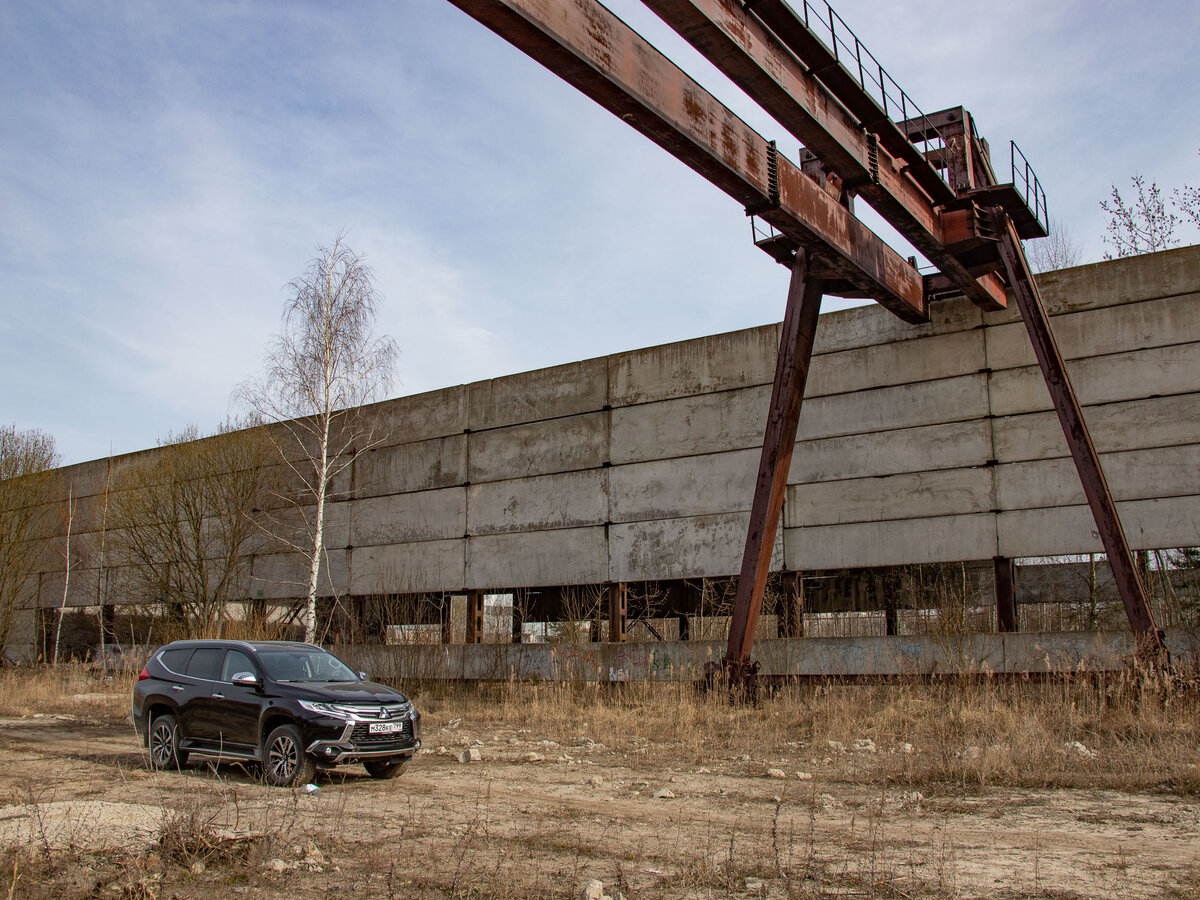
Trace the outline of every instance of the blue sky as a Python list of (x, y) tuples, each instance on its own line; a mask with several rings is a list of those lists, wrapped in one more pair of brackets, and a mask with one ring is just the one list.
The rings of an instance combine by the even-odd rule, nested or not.
[[(4, 100), (0, 131), (0, 366), (8, 389), (0, 420), (53, 433), (67, 463), (140, 449), (191, 423), (209, 431), (228, 413), (230, 389), (259, 370), (265, 344), (278, 325), (286, 285), (340, 229), (374, 267), (385, 303), (379, 324), (401, 347), (395, 393), (411, 393), (653, 344), (777, 321), (782, 313), (787, 273), (752, 246), (742, 209), (685, 167), (443, 0), (372, 2), (15, 2), (0, 17), (0, 71)], [(1163, 186), (1200, 183), (1200, 106), (1194, 86), (1200, 4), (962, 0), (951, 8), (928, 0), (891, 3), (843, 0), (834, 6), (925, 110), (964, 104), (995, 148), (1015, 139), (1039, 171), (1053, 215), (1063, 220), (1089, 260), (1099, 259), (1105, 218), (1096, 204), (1138, 171)], [(793, 150), (795, 143), (635, 0), (614, 0), (610, 6), (768, 137)]]

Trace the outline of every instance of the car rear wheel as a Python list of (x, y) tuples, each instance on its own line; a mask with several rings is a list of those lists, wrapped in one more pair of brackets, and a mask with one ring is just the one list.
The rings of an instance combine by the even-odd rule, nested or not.
[(305, 753), (299, 732), (293, 725), (282, 725), (271, 731), (267, 738), (263, 766), (264, 780), (273, 785), (286, 787), (311, 781), (316, 771), (315, 761)]
[(162, 770), (182, 768), (188, 757), (188, 753), (179, 749), (179, 730), (175, 718), (169, 714), (161, 714), (153, 718), (148, 740), (150, 763), (153, 768)]
[(381, 780), (395, 778), (403, 772), (407, 765), (407, 761), (400, 762), (382, 761), (367, 761), (363, 764), (371, 778)]

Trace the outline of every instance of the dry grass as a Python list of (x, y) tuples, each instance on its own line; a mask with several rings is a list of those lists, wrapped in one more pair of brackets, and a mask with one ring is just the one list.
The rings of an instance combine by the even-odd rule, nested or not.
[[(1092, 788), (1184, 794), (1200, 793), (1200, 699), (1191, 687), (1127, 678), (1074, 677), (1048, 681), (965, 680), (958, 682), (788, 686), (741, 707), (683, 684), (499, 684), (425, 686), (417, 695), (432, 753), (418, 761), (426, 786), (384, 793), (368, 780), (326, 781), (313, 799), (262, 787), (238, 773), (154, 776), (147, 780), (164, 811), (153, 843), (126, 852), (50, 849), (45, 841), (0, 849), (0, 899), (13, 884), (18, 896), (213, 896), (240, 887), (263, 896), (301, 898), (333, 891), (392, 897), (578, 897), (579, 885), (594, 876), (631, 897), (758, 896), (747, 885), (761, 881), (767, 897), (961, 897), (952, 824), (935, 843), (905, 845), (916, 802), (904, 799), (915, 790), (937, 798), (931, 812), (940, 818), (990, 789)], [(134, 673), (108, 680), (81, 667), (0, 672), (0, 715), (66, 714), (117, 723), (126, 717)], [(547, 790), (537, 791), (538, 776), (524, 775), (519, 792), (506, 782), (522, 754), (546, 741), (584, 762), (541, 767)], [(438, 742), (465, 746), (485, 737), (486, 766), (463, 766), (435, 750)], [(661, 806), (650, 794), (678, 774), (679, 805)], [(1006, 896), (1078, 896), (1036, 884)], [(1112, 897), (1136, 876), (1113, 869)], [(603, 788), (587, 788), (586, 774), (603, 771)], [(1179, 873), (1182, 897), (1199, 875)], [(689, 792), (702, 815), (684, 814)], [(773, 780), (765, 773), (777, 765), (789, 779)]]
[(136, 671), (112, 670), (107, 674), (86, 664), (71, 663), (55, 668), (44, 667), (0, 669), (0, 716), (73, 715), (109, 721), (121, 721), (129, 717), (133, 685), (137, 677)]
[[(709, 766), (732, 760), (785, 759), (807, 768), (849, 753), (855, 765), (839, 767), (851, 781), (919, 785), (936, 783), (968, 786), (1162, 788), (1188, 793), (1200, 791), (1200, 697), (1194, 687), (1120, 676), (1093, 678), (1077, 676), (1046, 681), (982, 679), (938, 683), (838, 684), (788, 686), (765, 697), (755, 706), (738, 706), (684, 684), (507, 684), (432, 688), (420, 696), (420, 706), (436, 720), (462, 717), (477, 731), (499, 724), (527, 729), (540, 737), (568, 743), (584, 738), (636, 756), (670, 758), (687, 765)], [(870, 741), (875, 751), (854, 753), (855, 742)]]

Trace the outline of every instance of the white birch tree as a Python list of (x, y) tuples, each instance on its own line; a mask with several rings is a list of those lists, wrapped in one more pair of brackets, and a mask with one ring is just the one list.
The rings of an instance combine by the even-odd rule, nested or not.
[(375, 417), (358, 408), (381, 397), (391, 386), (397, 350), (393, 339), (373, 333), (381, 299), (376, 287), (372, 268), (346, 244), (343, 232), (329, 246), (321, 246), (304, 275), (289, 284), (280, 333), (274, 337), (265, 358), (263, 375), (240, 386), (234, 395), (264, 420), (278, 424), (273, 429), (282, 459), (300, 489), (286, 499), (299, 510), (303, 524), (299, 534), (274, 534), (306, 558), (308, 572), (304, 624), (306, 642), (316, 639), (316, 600), (324, 548), (325, 517), (334, 478), (352, 463), (353, 455), (379, 443)]

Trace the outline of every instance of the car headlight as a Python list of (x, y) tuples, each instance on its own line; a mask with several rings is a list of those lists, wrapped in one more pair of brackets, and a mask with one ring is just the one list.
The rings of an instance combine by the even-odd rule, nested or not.
[(298, 705), (302, 708), (311, 712), (347, 720), (351, 718), (348, 714), (333, 704), (321, 702), (304, 700), (297, 700)]

